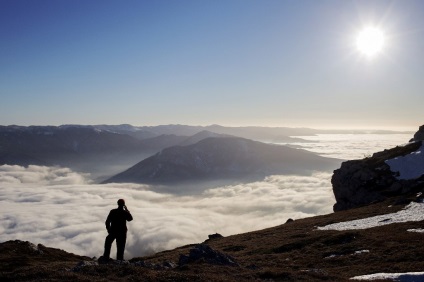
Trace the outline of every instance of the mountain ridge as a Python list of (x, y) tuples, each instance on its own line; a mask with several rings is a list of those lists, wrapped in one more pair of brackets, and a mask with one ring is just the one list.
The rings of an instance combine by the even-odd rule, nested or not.
[(104, 183), (119, 182), (150, 183), (163, 184), (201, 180), (244, 179), (260, 179), (273, 174), (301, 174), (315, 170), (323, 170), (335, 167), (339, 160), (322, 157), (310, 152), (279, 145), (268, 144), (237, 137), (209, 137), (190, 145), (169, 147), (103, 182)]

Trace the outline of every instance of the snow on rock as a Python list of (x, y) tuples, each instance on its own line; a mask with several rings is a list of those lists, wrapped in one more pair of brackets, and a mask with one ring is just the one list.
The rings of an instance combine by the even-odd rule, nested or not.
[(361, 219), (331, 224), (322, 227), (318, 227), (318, 230), (347, 230), (364, 229), (386, 225), (394, 223), (397, 223), (413, 221), (420, 221), (424, 220), (424, 203), (411, 202), (410, 204), (406, 206), (403, 210), (395, 213), (382, 215)]
[(424, 174), (424, 143), (418, 150), (407, 155), (402, 157), (397, 157), (392, 159), (386, 160), (386, 164), (389, 165), (392, 172), (399, 172), (398, 179), (414, 179), (419, 177)]
[(356, 280), (377, 280), (390, 279), (396, 281), (408, 282), (413, 281), (424, 281), (424, 272), (409, 272), (407, 273), (380, 273), (365, 275), (352, 277), (351, 279)]

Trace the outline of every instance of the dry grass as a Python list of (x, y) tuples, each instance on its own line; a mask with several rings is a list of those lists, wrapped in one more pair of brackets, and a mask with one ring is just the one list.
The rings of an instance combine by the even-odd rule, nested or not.
[[(278, 281), (345, 281), (354, 276), (379, 272), (407, 272), (424, 270), (424, 255), (423, 234), (405, 231), (412, 228), (424, 228), (424, 222), (414, 222), (394, 224), (363, 230), (339, 231), (320, 231), (315, 227), (337, 222), (396, 212), (404, 206), (390, 206), (396, 199), (361, 208), (300, 220), (263, 230), (210, 240), (206, 243), (213, 248), (233, 257), (240, 267), (211, 265), (204, 262), (193, 263), (171, 269), (155, 269), (130, 265), (110, 265), (86, 266), (77, 271), (70, 271), (79, 261), (90, 259), (70, 254), (60, 250), (42, 247), (43, 254), (32, 251), (21, 244), (11, 241), (0, 244), (0, 281), (9, 281), (143, 281), (250, 281), (255, 280)], [(187, 245), (176, 249), (158, 253), (152, 256), (132, 259), (132, 263), (140, 260), (153, 264), (161, 264), (166, 261), (177, 263), (181, 254), (188, 254), (193, 245)], [(368, 250), (358, 254), (354, 252)]]
[(385, 150), (377, 153), (374, 153), (371, 158), (367, 158), (363, 160), (372, 167), (375, 167), (380, 166), (385, 163), (386, 160), (401, 156), (404, 156), (409, 154), (412, 152), (416, 151), (421, 147), (422, 143), (422, 140), (418, 142), (410, 143), (404, 146), (397, 146), (394, 148)]

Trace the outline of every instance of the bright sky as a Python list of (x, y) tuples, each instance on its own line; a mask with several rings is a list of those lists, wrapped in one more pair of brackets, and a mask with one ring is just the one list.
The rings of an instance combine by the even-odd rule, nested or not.
[[(175, 123), (198, 125), (219, 124), (228, 125), (299, 126), (323, 128), (347, 127), (403, 128), (414, 130), (424, 122), (424, 112), (422, 108), (424, 81), (424, 2), (419, 0), (398, 1), (280, 0), (192, 0), (117, 1), (107, 0), (0, 0), (0, 123), (4, 125), (59, 124), (71, 123), (88, 124), (114, 124), (153, 125)], [(383, 48), (371, 58), (358, 50), (357, 43), (361, 29), (375, 28), (384, 35)]]

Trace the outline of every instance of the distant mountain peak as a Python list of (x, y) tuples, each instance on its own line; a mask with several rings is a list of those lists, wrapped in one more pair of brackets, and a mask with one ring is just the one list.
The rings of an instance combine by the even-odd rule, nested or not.
[(330, 169), (335, 167), (340, 161), (322, 157), (310, 152), (277, 145), (267, 144), (238, 137), (208, 137), (192, 145), (182, 146), (175, 146), (164, 149), (160, 152), (140, 162), (127, 170), (108, 179), (105, 183), (118, 182), (152, 183), (167, 184), (191, 181), (209, 180), (262, 178), (272, 174), (302, 173), (306, 171)]

